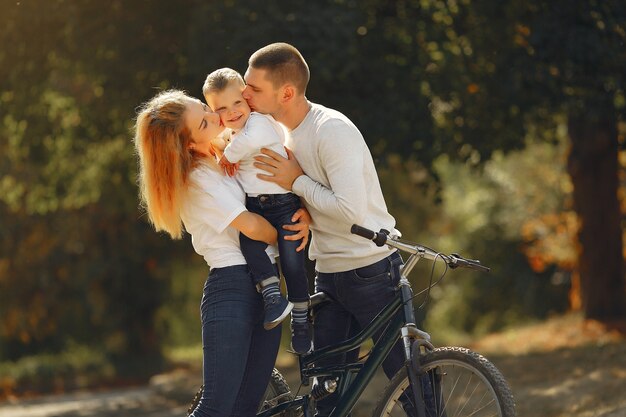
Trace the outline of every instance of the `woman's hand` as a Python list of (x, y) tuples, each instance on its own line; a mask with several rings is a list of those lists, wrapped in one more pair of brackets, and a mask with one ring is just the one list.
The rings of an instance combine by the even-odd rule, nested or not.
[(297, 223), (290, 225), (282, 225), (283, 229), (297, 232), (296, 234), (290, 235), (284, 237), (285, 240), (298, 240), (302, 239), (300, 246), (296, 250), (297, 252), (302, 251), (306, 246), (308, 242), (309, 238), (309, 226), (312, 222), (312, 219), (308, 211), (304, 208), (301, 208), (296, 211), (292, 217), (291, 221)]

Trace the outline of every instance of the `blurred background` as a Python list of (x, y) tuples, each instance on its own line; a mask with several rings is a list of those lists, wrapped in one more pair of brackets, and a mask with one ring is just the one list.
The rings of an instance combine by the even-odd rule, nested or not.
[[(286, 41), (298, 47), (312, 69), (307, 98), (345, 113), (360, 128), (375, 158), (387, 204), (405, 238), (448, 252), (458, 252), (492, 267), (492, 273), (451, 272), (432, 293), (427, 309), (421, 310), (422, 325), (442, 343), (471, 340), (501, 330), (571, 312), (608, 325), (626, 318), (624, 259), (626, 135), (626, 3), (620, 0), (573, 1), (413, 0), (226, 1), (194, 0), (168, 1), (0, 0), (0, 397), (31, 391), (58, 391), (101, 384), (141, 381), (182, 361), (201, 358), (199, 302), (208, 267), (192, 249), (189, 237), (177, 242), (153, 231), (139, 206), (132, 138), (136, 107), (162, 89), (181, 88), (200, 99), (203, 80), (210, 71), (227, 65), (244, 73), (250, 53), (271, 42)], [(424, 279), (414, 278), (416, 288), (425, 285), (431, 265), (423, 265)]]

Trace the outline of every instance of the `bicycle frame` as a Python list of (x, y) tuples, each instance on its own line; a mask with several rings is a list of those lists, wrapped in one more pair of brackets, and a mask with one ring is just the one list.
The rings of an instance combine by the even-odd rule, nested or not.
[[(301, 378), (304, 385), (308, 385), (309, 378), (326, 376), (338, 378), (340, 382), (337, 388), (342, 395), (331, 416), (346, 416), (351, 410), (378, 368), (382, 363), (397, 340), (400, 329), (404, 326), (404, 316), (397, 314), (403, 301), (398, 296), (393, 302), (386, 306), (370, 324), (370, 325), (353, 337), (336, 345), (326, 347), (309, 353), (300, 357)], [(372, 349), (371, 353), (365, 362), (350, 363), (333, 366), (327, 366), (313, 367), (313, 363), (321, 359), (340, 354), (346, 353), (358, 347), (384, 327), (387, 327)], [(256, 416), (268, 417), (290, 408), (302, 406), (304, 410), (308, 409), (308, 395), (298, 397), (292, 401), (280, 404)], [(351, 376), (355, 373), (356, 377)]]
[[(425, 257), (434, 259), (435, 255), (429, 254), (422, 248), (391, 240), (388, 244), (411, 254), (401, 269), (401, 276), (398, 296), (382, 310), (367, 327), (351, 338), (335, 345), (325, 347), (300, 356), (300, 373), (302, 385), (308, 385), (311, 377), (327, 377), (336, 378), (340, 381), (337, 389), (340, 395), (340, 399), (331, 414), (332, 417), (343, 417), (348, 415), (374, 375), (376, 370), (386, 358), (399, 337), (403, 338), (407, 371), (416, 379), (411, 363), (411, 348), (413, 340), (419, 339), (422, 345), (432, 348), (429, 334), (416, 328), (412, 300), (412, 290), (407, 277), (419, 259)], [(360, 346), (378, 331), (383, 332), (374, 345), (368, 357), (364, 362), (348, 363), (331, 366), (314, 366), (314, 362), (336, 355), (344, 354)], [(258, 414), (257, 417), (268, 417), (292, 408), (302, 407), (305, 416), (308, 416), (309, 394), (307, 394), (277, 405)]]

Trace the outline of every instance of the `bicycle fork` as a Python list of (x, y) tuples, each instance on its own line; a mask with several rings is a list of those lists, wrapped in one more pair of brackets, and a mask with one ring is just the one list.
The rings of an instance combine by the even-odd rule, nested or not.
[(411, 403), (413, 403), (415, 408), (414, 412), (416, 417), (428, 417), (424, 395), (426, 392), (422, 378), (424, 376), (420, 369), (419, 356), (422, 347), (429, 350), (434, 348), (430, 341), (430, 334), (417, 328), (412, 302), (412, 291), (409, 283), (405, 276), (401, 276), (400, 284), (400, 288), (403, 305), (403, 312), (406, 324), (401, 329), (401, 336), (403, 343), (405, 358), (405, 364), (410, 384), (411, 395), (405, 392), (406, 399), (402, 402), (408, 415), (411, 415)]

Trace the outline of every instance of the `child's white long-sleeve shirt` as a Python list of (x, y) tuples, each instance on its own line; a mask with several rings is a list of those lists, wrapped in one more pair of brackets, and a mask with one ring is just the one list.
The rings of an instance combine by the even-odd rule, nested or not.
[(258, 173), (267, 174), (267, 172), (254, 167), (254, 157), (260, 154), (260, 148), (267, 148), (282, 155), (288, 157), (284, 148), (285, 134), (283, 127), (275, 121), (273, 117), (255, 112), (251, 112), (247, 122), (241, 130), (232, 136), (231, 143), (224, 149), (224, 156), (232, 163), (239, 163), (239, 169), (236, 176), (247, 195), (253, 197), (262, 194), (281, 194), (291, 192), (272, 182), (265, 181), (256, 177)]

